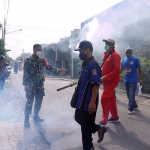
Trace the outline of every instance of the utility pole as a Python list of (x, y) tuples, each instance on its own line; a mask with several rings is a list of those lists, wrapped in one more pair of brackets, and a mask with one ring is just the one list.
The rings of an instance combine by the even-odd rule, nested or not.
[(4, 17), (4, 23), (3, 34), (4, 46), (5, 48), (5, 40), (6, 28), (6, 19)]
[(24, 49), (21, 51), (23, 52), (22, 56), (22, 60), (24, 64)]

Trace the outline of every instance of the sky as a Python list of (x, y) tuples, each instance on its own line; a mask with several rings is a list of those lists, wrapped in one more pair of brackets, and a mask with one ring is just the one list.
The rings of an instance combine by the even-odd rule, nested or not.
[[(0, 23), (4, 24), (4, 18), (6, 18), (6, 34), (5, 38), (6, 48), (12, 50), (7, 54), (14, 59), (19, 56), (20, 56), (22, 52), (28, 53), (28, 52), (32, 53), (33, 49), (33, 44), (37, 43), (42, 44), (49, 44), (54, 42), (58, 42), (60, 38), (69, 37), (72, 30), (76, 29), (80, 29), (81, 23), (89, 18), (94, 16), (99, 13), (122, 1), (120, 0), (63, 0), (0, 0)], [(1, 29), (0, 37), (1, 39), (2, 31)], [(22, 31), (18, 30), (22, 29)]]

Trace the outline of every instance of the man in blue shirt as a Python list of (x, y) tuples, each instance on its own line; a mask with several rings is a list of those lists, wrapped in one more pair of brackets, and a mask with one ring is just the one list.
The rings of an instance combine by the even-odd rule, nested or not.
[(107, 130), (107, 128), (95, 124), (96, 111), (97, 111), (99, 96), (99, 89), (101, 73), (100, 67), (92, 55), (93, 49), (92, 43), (88, 41), (83, 41), (79, 43), (79, 48), (74, 51), (79, 51), (79, 58), (83, 61), (81, 70), (79, 76), (78, 84), (76, 88), (77, 88), (78, 92), (78, 97), (76, 105), (75, 115), (75, 119), (81, 126), (82, 137), (83, 149), (86, 150), (94, 150), (93, 144), (92, 141), (92, 133), (98, 132), (98, 138), (99, 136), (98, 142), (102, 141)]
[[(129, 47), (127, 48), (126, 48), (125, 52), (126, 56), (127, 57), (122, 60), (121, 69), (121, 73), (124, 69), (125, 73), (125, 75), (124, 79), (126, 90), (127, 96), (129, 101), (128, 102), (128, 114), (131, 115), (134, 113), (134, 109), (137, 108), (138, 108), (138, 106), (135, 100), (135, 93), (137, 86), (137, 84), (139, 81), (141, 86), (142, 82), (142, 72), (140, 62), (138, 58), (133, 56), (132, 57), (133, 50)], [(139, 80), (138, 82), (138, 77), (137, 70), (138, 68), (139, 76)]]

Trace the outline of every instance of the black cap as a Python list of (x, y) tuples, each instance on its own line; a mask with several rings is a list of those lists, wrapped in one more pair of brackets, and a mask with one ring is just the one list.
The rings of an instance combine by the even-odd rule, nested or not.
[(73, 51), (79, 51), (81, 49), (85, 49), (89, 48), (92, 52), (93, 48), (92, 43), (90, 41), (84, 40), (85, 41), (81, 41), (78, 48)]

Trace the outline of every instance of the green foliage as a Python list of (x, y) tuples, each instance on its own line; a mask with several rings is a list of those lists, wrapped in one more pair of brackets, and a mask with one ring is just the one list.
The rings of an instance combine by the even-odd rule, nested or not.
[(21, 54), (18, 58), (17, 56), (16, 60), (21, 61), (23, 62), (24, 60), (30, 56), (31, 56), (31, 53), (25, 53)]
[(6, 56), (6, 52), (7, 52), (4, 48), (4, 43), (3, 39), (0, 39), (0, 55), (2, 55)]
[(7, 57), (8, 56), (7, 53), (9, 51), (11, 51), (4, 48), (4, 43), (3, 39), (0, 39), (0, 55), (3, 55)]
[(150, 59), (148, 58), (143, 57), (143, 58), (140, 59), (141, 64), (142, 68), (142, 73), (143, 83), (146, 84), (150, 84)]
[(124, 78), (125, 72), (123, 71), (120, 76), (120, 81), (123, 82), (124, 82)]

